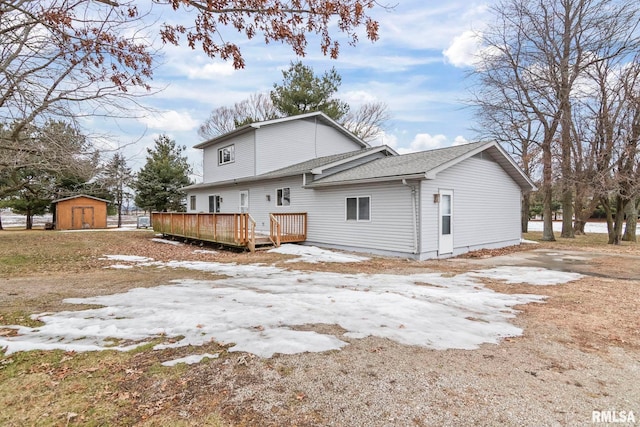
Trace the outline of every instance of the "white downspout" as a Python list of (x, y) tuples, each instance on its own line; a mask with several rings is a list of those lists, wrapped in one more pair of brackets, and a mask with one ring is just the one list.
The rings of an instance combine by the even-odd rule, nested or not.
[(413, 253), (418, 255), (418, 227), (417, 223), (418, 219), (417, 204), (417, 190), (415, 185), (410, 185), (406, 179), (402, 179), (402, 184), (409, 187), (411, 190), (412, 217), (413, 229)]

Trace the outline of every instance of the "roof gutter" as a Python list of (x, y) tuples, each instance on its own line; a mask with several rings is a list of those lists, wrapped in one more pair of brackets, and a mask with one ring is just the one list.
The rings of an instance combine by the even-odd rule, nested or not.
[(418, 179), (435, 179), (427, 173), (419, 173), (421, 174), (401, 175), (396, 175), (392, 176), (380, 177), (361, 179), (345, 180), (328, 182), (322, 182), (322, 179), (318, 182), (313, 182), (305, 186), (307, 188), (327, 187), (351, 184), (373, 183), (378, 182), (385, 182), (397, 180)]

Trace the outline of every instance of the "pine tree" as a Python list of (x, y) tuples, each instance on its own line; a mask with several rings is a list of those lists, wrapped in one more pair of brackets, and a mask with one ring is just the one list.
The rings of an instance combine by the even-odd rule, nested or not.
[(272, 102), (278, 111), (285, 117), (311, 112), (321, 111), (334, 120), (338, 121), (349, 112), (349, 105), (333, 97), (341, 83), (341, 77), (334, 68), (320, 76), (316, 76), (311, 67), (305, 65), (300, 61), (290, 63), (290, 68), (283, 72), (283, 81), (281, 85), (274, 84), (274, 89), (270, 94)]
[(110, 196), (117, 208), (118, 220), (118, 229), (122, 224), (122, 213), (123, 201), (129, 194), (129, 188), (133, 183), (135, 177), (131, 169), (127, 164), (126, 160), (123, 155), (119, 153), (115, 153), (108, 163), (105, 166), (103, 170), (103, 184), (105, 189), (109, 192)]
[(175, 141), (164, 135), (160, 135), (155, 141), (155, 147), (147, 150), (147, 158), (145, 166), (140, 170), (135, 184), (136, 194), (135, 201), (138, 207), (151, 211), (185, 211), (184, 201), (185, 193), (181, 189), (191, 183), (189, 176), (191, 170), (186, 157), (183, 153), (185, 146), (177, 146)]

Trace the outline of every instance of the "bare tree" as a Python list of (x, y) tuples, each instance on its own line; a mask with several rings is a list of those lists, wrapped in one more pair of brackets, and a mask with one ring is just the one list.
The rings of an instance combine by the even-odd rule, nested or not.
[(112, 114), (125, 107), (129, 101), (150, 89), (148, 82), (151, 78), (153, 53), (133, 29), (143, 30), (142, 17), (132, 18), (127, 9), (118, 9), (95, 2), (81, 0), (76, 2), (58, 1), (16, 1), (0, 1), (0, 123), (5, 125), (5, 132), (0, 133), (0, 164), (4, 167), (21, 167), (21, 161), (29, 161), (44, 155), (43, 150), (59, 151), (63, 146), (47, 144), (42, 140), (33, 140), (34, 129), (43, 128), (49, 121), (62, 119), (77, 128), (76, 119), (85, 115)]
[(279, 113), (273, 104), (270, 97), (267, 93), (254, 93), (249, 96), (249, 98), (236, 103), (231, 107), (224, 106), (217, 108), (212, 111), (207, 119), (200, 127), (198, 132), (202, 138), (207, 139), (229, 132), (243, 125), (255, 122), (270, 120), (280, 117)]
[(354, 134), (365, 141), (370, 141), (375, 139), (384, 128), (385, 124), (391, 117), (387, 103), (381, 102), (369, 102), (364, 104), (355, 111), (351, 109), (349, 111), (341, 121), (344, 126)]
[(379, 4), (374, 0), (292, 0), (159, 0), (149, 3), (150, 10), (139, 11), (140, 2), (133, 0), (41, 0), (0, 0), (0, 123), (6, 130), (0, 133), (0, 167), (20, 169), (22, 160), (28, 162), (49, 148), (32, 139), (33, 129), (41, 127), (49, 120), (75, 121), (82, 116), (100, 115), (132, 117), (132, 107), (140, 108), (137, 98), (149, 93), (155, 52), (151, 45), (151, 26), (155, 24), (151, 8), (180, 10), (193, 18), (193, 26), (164, 24), (159, 33), (164, 43), (179, 44), (182, 35), (191, 48), (199, 48), (210, 57), (231, 60), (237, 69), (245, 66), (237, 43), (226, 41), (221, 33), (226, 26), (235, 29), (246, 39), (262, 36), (265, 43), (278, 42), (290, 45), (297, 55), (306, 54), (308, 34), (319, 34), (321, 52), (334, 58), (338, 56), (342, 35), (350, 45), (357, 43), (359, 30), (364, 27), (367, 39), (374, 41), (378, 38), (378, 23), (368, 15), (371, 9)]
[(358, 30), (364, 26), (366, 37), (373, 42), (378, 39), (379, 23), (367, 14), (373, 7), (390, 8), (379, 4), (377, 0), (221, 0), (155, 0), (158, 4), (169, 5), (175, 10), (182, 8), (195, 12), (194, 24), (190, 27), (164, 24), (161, 34), (163, 41), (177, 45), (181, 35), (185, 35), (189, 46), (195, 49), (199, 44), (209, 56), (233, 61), (235, 68), (243, 68), (245, 63), (237, 43), (227, 42), (220, 33), (221, 27), (232, 27), (249, 39), (261, 35), (266, 43), (277, 42), (290, 45), (297, 56), (305, 56), (307, 48), (307, 34), (314, 33), (320, 35), (320, 48), (323, 54), (334, 58), (338, 57), (340, 50), (340, 42), (332, 32), (335, 29), (346, 36), (348, 44), (353, 45), (358, 42)]
[(573, 237), (573, 205), (574, 183), (573, 159), (577, 134), (573, 114), (576, 101), (574, 97), (577, 83), (590, 67), (608, 58), (624, 58), (638, 49), (638, 23), (639, 9), (636, 2), (607, 0), (506, 0), (498, 3), (492, 9), (497, 21), (481, 36), (485, 47), (477, 68), (480, 85), (476, 98), (489, 101), (478, 105), (490, 105), (494, 108), (511, 109), (515, 107), (519, 114), (536, 121), (541, 131), (537, 142), (542, 152), (542, 191), (544, 195), (544, 225), (543, 240), (554, 240), (551, 218), (552, 188), (555, 175), (554, 170), (559, 164), (563, 211), (562, 237)]

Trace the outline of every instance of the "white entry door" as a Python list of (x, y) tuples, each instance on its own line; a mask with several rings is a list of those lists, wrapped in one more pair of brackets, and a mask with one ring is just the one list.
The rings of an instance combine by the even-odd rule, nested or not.
[(249, 210), (249, 190), (239, 191), (239, 209), (240, 213), (247, 213)]
[(449, 190), (439, 190), (439, 247), (438, 254), (448, 254), (453, 253), (453, 191)]

